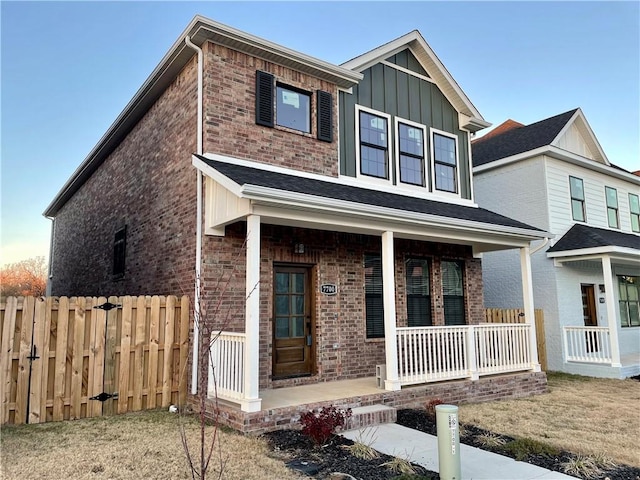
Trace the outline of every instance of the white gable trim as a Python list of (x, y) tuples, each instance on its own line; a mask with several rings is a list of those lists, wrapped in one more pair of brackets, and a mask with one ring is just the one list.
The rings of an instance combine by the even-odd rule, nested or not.
[(550, 145), (557, 146), (560, 139), (568, 132), (571, 127), (575, 124), (579, 131), (583, 136), (585, 142), (595, 157), (595, 161), (601, 162), (605, 165), (610, 166), (610, 163), (600, 144), (599, 143), (595, 134), (589, 125), (581, 109), (579, 107), (574, 114), (554, 139)]

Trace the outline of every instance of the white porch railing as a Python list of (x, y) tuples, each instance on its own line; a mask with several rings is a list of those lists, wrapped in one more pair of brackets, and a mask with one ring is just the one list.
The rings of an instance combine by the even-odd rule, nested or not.
[(611, 364), (612, 360), (611, 345), (609, 333), (609, 329), (605, 327), (565, 326), (563, 330), (565, 358), (567, 362), (605, 363)]
[(236, 400), (242, 400), (244, 393), (244, 363), (245, 333), (231, 332), (215, 332), (211, 338), (211, 361), (209, 367), (208, 390), (208, 395), (211, 397), (217, 393), (218, 397)]
[(405, 385), (463, 378), (477, 379), (481, 375), (497, 374), (531, 369), (530, 340), (530, 324), (486, 324), (482, 325), (447, 326), (443, 327), (397, 327), (399, 382)]

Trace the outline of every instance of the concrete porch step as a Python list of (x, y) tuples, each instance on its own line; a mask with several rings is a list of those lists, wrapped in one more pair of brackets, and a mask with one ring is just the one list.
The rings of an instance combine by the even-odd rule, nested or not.
[(352, 415), (344, 429), (347, 430), (358, 429), (387, 423), (395, 423), (397, 419), (397, 412), (396, 408), (379, 404), (376, 405), (364, 406), (352, 408)]

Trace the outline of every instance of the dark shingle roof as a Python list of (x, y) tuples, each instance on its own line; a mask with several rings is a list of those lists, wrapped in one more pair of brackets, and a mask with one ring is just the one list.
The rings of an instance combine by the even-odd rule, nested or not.
[(548, 249), (548, 252), (557, 252), (599, 247), (612, 246), (630, 248), (640, 250), (640, 236), (623, 232), (592, 227), (580, 224), (574, 224), (555, 245)]
[(460, 205), (423, 199), (340, 184), (333, 182), (307, 178), (213, 160), (202, 156), (195, 156), (240, 186), (248, 184), (292, 192), (393, 209), (451, 218), (507, 227), (526, 229), (544, 234), (542, 230), (490, 211), (480, 208)]
[(476, 167), (497, 160), (528, 151), (550, 144), (578, 109), (572, 110), (526, 126), (514, 128), (498, 135), (493, 136), (484, 140), (480, 138), (472, 143), (472, 152), (473, 166)]

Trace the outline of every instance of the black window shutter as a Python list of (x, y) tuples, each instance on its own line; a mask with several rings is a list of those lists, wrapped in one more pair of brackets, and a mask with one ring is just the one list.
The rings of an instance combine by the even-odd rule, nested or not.
[(260, 71), (256, 71), (256, 123), (263, 126), (272, 127), (274, 126), (274, 78), (272, 74)]
[(333, 138), (332, 113), (332, 97), (331, 93), (319, 90), (317, 92), (317, 138), (322, 141), (328, 142), (332, 142)]

